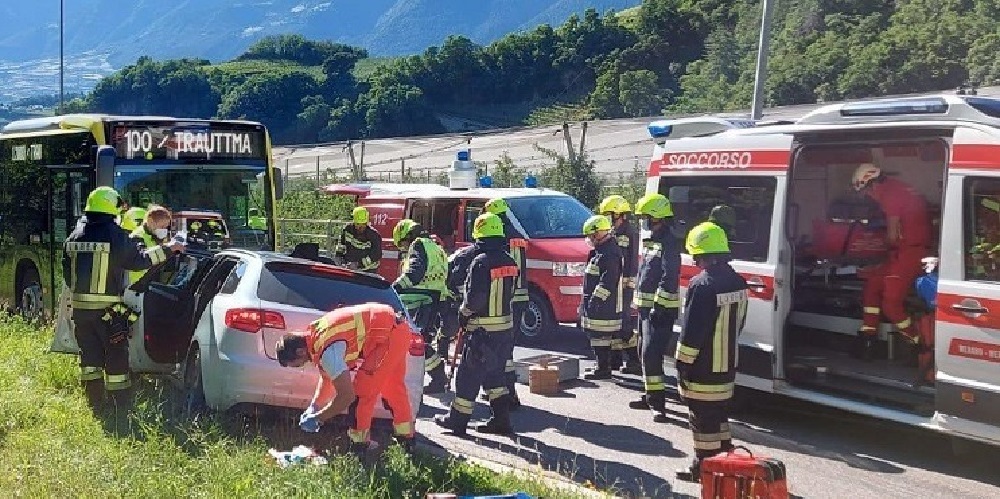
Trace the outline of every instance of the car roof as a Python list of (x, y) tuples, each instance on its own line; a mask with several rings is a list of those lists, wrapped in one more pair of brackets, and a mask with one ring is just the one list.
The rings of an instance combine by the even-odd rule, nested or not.
[(401, 198), (454, 199), (472, 199), (487, 200), (495, 198), (514, 198), (544, 196), (570, 196), (562, 192), (546, 188), (529, 188), (525, 187), (505, 188), (485, 188), (479, 187), (467, 189), (454, 189), (438, 184), (404, 184), (382, 183), (356, 183), (352, 184), (333, 184), (320, 189), (329, 194), (341, 194), (356, 195), (368, 199)]
[(296, 264), (308, 266), (321, 266), (341, 270), (347, 275), (354, 275), (370, 277), (378, 277), (384, 280), (380, 275), (356, 271), (342, 267), (321, 262), (290, 256), (280, 252), (261, 250), (250, 250), (231, 248), (218, 252), (215, 257), (224, 256), (234, 256), (255, 258), (262, 261), (264, 264), (276, 262)]

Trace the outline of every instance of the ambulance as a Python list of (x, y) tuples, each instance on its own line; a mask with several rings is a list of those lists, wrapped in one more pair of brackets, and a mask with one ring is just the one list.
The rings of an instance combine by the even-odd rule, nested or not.
[[(793, 122), (755, 122), (738, 118), (706, 117), (653, 122), (647, 127), (656, 147), (648, 169), (647, 192), (664, 194), (672, 201), (675, 213), (691, 227), (703, 221), (714, 205), (729, 204), (739, 216), (729, 235), (734, 268), (748, 281), (751, 297), (745, 327), (739, 339), (737, 384), (747, 387), (994, 444), (1000, 444), (1000, 100), (963, 94), (871, 100), (824, 106)], [(884, 317), (872, 359), (851, 352), (862, 323), (861, 293), (866, 267), (876, 263), (881, 238), (872, 236), (864, 216), (853, 216), (843, 206), (863, 207), (863, 199), (850, 187), (856, 167), (869, 162), (916, 189), (927, 203), (934, 234), (927, 257), (938, 257), (936, 307), (932, 309), (912, 291), (906, 309), (934, 333), (930, 382), (920, 378), (912, 353)], [(682, 257), (681, 293), (698, 270), (689, 254)]]
[(395, 280), (399, 273), (399, 264), (403, 256), (392, 240), (392, 230), (400, 219), (413, 219), (435, 236), (449, 254), (474, 242), (471, 232), (474, 220), (482, 213), (486, 202), (493, 198), (503, 198), (509, 206), (512, 223), (526, 236), (526, 267), (529, 302), (519, 328), (522, 343), (532, 343), (555, 331), (559, 323), (577, 323), (582, 293), (582, 281), (589, 249), (582, 235), (582, 225), (594, 213), (577, 199), (559, 191), (534, 186), (534, 179), (529, 177), (524, 188), (493, 188), (489, 177), (479, 177), (467, 151), (460, 151), (449, 174), (449, 185), (372, 183), (338, 184), (323, 187), (325, 194), (353, 197), (357, 206), (368, 208), (371, 224), (382, 237), (383, 255), (378, 273), (388, 280)]

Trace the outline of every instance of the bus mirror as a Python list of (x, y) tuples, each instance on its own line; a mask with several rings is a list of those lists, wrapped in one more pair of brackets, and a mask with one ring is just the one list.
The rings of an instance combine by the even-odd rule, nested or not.
[(95, 165), (97, 186), (114, 186), (114, 179), (116, 151), (112, 146), (98, 146), (95, 156)]
[(271, 167), (271, 175), (273, 180), (274, 186), (274, 192), (275, 200), (279, 200), (283, 198), (284, 185), (283, 184), (284, 180), (283, 173), (281, 169), (277, 167)]

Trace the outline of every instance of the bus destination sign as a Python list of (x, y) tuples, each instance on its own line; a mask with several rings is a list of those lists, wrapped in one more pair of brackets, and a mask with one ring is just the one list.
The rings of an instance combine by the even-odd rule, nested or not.
[(211, 160), (242, 159), (265, 159), (264, 132), (260, 130), (216, 126), (179, 124), (175, 125), (141, 124), (135, 125), (119, 125), (113, 128), (112, 144), (119, 159), (145, 160), (169, 159), (174, 160), (192, 159)]

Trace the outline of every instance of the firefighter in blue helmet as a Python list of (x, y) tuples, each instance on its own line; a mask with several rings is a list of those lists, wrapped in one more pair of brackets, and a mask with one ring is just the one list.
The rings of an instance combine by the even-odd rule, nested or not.
[(473, 235), (481, 252), (472, 261), (465, 284), (465, 291), (459, 315), (460, 325), (465, 331), (461, 362), (456, 377), (455, 396), (448, 415), (435, 418), (437, 424), (459, 435), (464, 435), (473, 411), (475, 398), (481, 388), (487, 392), (493, 414), (492, 419), (476, 429), (482, 433), (507, 434), (513, 431), (510, 419), (510, 405), (504, 372), (505, 361), (514, 339), (512, 303), (518, 272), (516, 264), (507, 252), (502, 221), (494, 214), (487, 213), (477, 217), (473, 227)]
[(686, 248), (702, 271), (691, 280), (685, 299), (684, 322), (675, 355), (678, 378), (678, 392), (689, 408), (689, 423), (693, 436), (695, 456), (690, 468), (677, 471), (677, 477), (684, 480), (697, 481), (702, 460), (732, 448), (728, 416), (728, 403), (734, 394), (738, 338), (745, 324), (748, 302), (748, 284), (729, 264), (730, 250), (725, 231), (714, 222), (704, 222), (691, 230), (687, 237)]
[(621, 330), (623, 306), (620, 290), (622, 261), (621, 252), (617, 242), (611, 233), (611, 222), (606, 216), (596, 215), (586, 220), (583, 226), (583, 232), (589, 245), (593, 247), (588, 256), (588, 263), (585, 269), (581, 307), (581, 326), (590, 339), (591, 346), (597, 361), (597, 368), (592, 372), (585, 374), (585, 379), (602, 380), (612, 378), (610, 361), (612, 337)]
[(129, 328), (138, 317), (123, 304), (123, 293), (128, 285), (126, 271), (147, 269), (166, 260), (172, 251), (183, 251), (183, 245), (176, 242), (155, 246), (141, 252), (124, 229), (115, 222), (123, 203), (116, 191), (109, 187), (99, 187), (89, 194), (84, 210), (85, 214), (65, 242), (62, 263), (64, 280), (71, 293), (72, 318), (74, 325), (74, 335), (80, 350), (81, 380), (91, 407), (96, 413), (103, 408), (106, 390), (115, 409), (126, 411), (131, 408), (132, 398), (128, 351)]
[(678, 292), (682, 245), (682, 237), (674, 226), (672, 206), (667, 198), (660, 193), (644, 195), (636, 204), (636, 214), (640, 216), (641, 222), (650, 232), (650, 237), (642, 241), (641, 262), (639, 267), (638, 288), (634, 303), (639, 311), (639, 327), (645, 394), (639, 399), (629, 403), (630, 408), (640, 410), (652, 410), (656, 412), (655, 420), (661, 421), (666, 419), (665, 395), (666, 385), (663, 368), (664, 355), (673, 355), (673, 326), (678, 317), (679, 307), (679, 297)]

